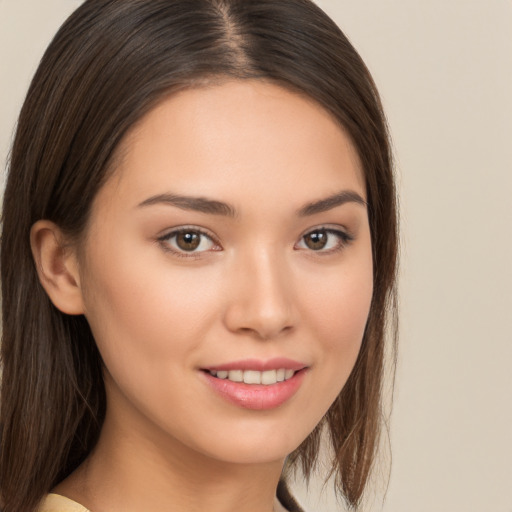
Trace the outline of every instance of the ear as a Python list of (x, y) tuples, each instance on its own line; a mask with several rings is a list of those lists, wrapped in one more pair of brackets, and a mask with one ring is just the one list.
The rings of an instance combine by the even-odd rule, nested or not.
[(53, 304), (62, 312), (71, 315), (83, 314), (84, 310), (78, 263), (75, 251), (65, 244), (65, 238), (59, 227), (52, 222), (45, 220), (39, 220), (32, 226), (30, 234), (30, 243), (38, 274), (41, 283)]

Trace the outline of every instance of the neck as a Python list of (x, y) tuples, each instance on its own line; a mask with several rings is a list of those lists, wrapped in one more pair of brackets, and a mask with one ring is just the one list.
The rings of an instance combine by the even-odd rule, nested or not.
[(221, 461), (198, 452), (155, 428), (150, 432), (133, 427), (133, 420), (128, 430), (121, 422), (116, 422), (112, 415), (107, 414), (98, 444), (85, 462), (54, 490), (78, 502), (93, 512), (139, 512), (143, 510), (163, 510), (185, 512), (269, 512), (273, 510), (274, 497), (284, 460), (253, 464), (244, 464)]

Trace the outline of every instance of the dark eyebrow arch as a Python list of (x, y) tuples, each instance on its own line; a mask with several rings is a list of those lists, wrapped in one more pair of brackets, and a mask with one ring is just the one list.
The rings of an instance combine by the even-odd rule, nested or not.
[(234, 217), (236, 216), (236, 210), (230, 205), (223, 202), (202, 197), (183, 196), (174, 194), (160, 194), (151, 197), (145, 200), (137, 206), (142, 207), (160, 204), (165, 204), (177, 207), (181, 209), (197, 211), (202, 213)]
[(298, 210), (298, 215), (302, 217), (313, 215), (327, 211), (344, 204), (348, 202), (354, 202), (363, 206), (366, 208), (368, 206), (366, 201), (355, 191), (346, 190), (332, 195), (326, 198), (316, 201), (307, 204)]

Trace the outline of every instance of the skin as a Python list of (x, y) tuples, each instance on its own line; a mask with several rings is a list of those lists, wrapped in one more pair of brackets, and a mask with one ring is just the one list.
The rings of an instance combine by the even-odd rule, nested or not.
[[(367, 198), (359, 159), (348, 137), (331, 116), (314, 102), (278, 86), (258, 81), (234, 81), (180, 92), (166, 99), (139, 122), (122, 143), (120, 165), (95, 198), (86, 235), (79, 249), (64, 249), (59, 228), (43, 220), (32, 229), (32, 243), (42, 282), (56, 306), (67, 313), (86, 314), (105, 364), (107, 415), (98, 445), (83, 465), (54, 490), (97, 512), (126, 512), (148, 510), (270, 512), (284, 459), (310, 434), (341, 390), (354, 365), (362, 339), (372, 297), (372, 256), (366, 204), (351, 200), (308, 216), (296, 213), (306, 205), (346, 191)], [(247, 409), (226, 401), (208, 385), (202, 369), (242, 359), (266, 360), (285, 356), (308, 367), (298, 391), (280, 407), (261, 411)], [(163, 193), (200, 197), (228, 203), (235, 216), (201, 212), (153, 200), (151, 204), (140, 204)], [(207, 233), (194, 253), (180, 250), (172, 230), (182, 226)], [(322, 228), (337, 230), (350, 237), (328, 233), (325, 249), (310, 249), (308, 234)]]

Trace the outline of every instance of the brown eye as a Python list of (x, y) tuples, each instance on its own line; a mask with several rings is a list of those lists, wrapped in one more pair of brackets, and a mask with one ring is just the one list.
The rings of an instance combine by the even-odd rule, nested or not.
[(201, 234), (194, 232), (183, 232), (176, 235), (176, 244), (181, 250), (188, 251), (192, 251), (196, 250), (199, 246), (201, 241)]
[(200, 253), (220, 249), (219, 247), (209, 235), (198, 229), (181, 228), (162, 236), (159, 240), (164, 249), (179, 255), (186, 255), (186, 253)]
[(303, 237), (306, 247), (312, 250), (319, 250), (324, 249), (326, 245), (328, 240), (328, 233), (324, 230), (318, 230), (313, 232), (309, 233)]
[(304, 249), (319, 252), (325, 254), (341, 250), (353, 240), (352, 236), (345, 232), (337, 229), (325, 228), (317, 228), (302, 236), (296, 247), (298, 249)]

